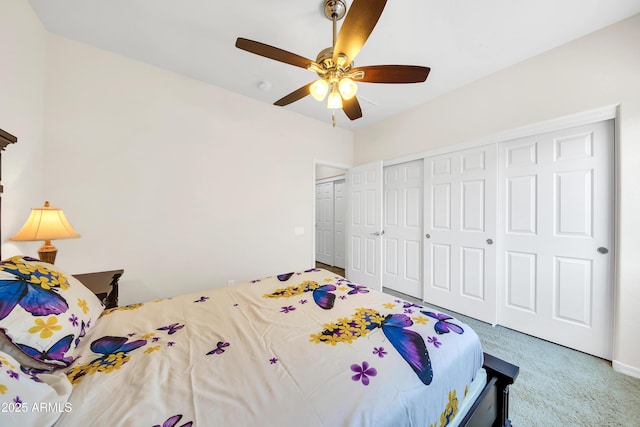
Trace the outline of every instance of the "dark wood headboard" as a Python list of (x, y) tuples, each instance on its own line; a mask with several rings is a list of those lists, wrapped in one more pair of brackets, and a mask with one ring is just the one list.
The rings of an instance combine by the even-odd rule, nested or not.
[[(8, 144), (17, 143), (17, 137), (1, 129), (0, 130), (0, 219), (1, 217), (1, 204), (3, 188), (1, 178), (2, 163), (1, 158), (2, 153)], [(2, 238), (0, 233), (0, 258), (2, 260), (1, 250), (1, 246)], [(0, 232), (2, 228), (0, 225)]]

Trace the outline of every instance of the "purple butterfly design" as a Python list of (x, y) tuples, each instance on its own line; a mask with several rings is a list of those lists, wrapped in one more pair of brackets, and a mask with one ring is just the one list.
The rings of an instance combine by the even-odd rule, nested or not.
[(331, 293), (331, 292), (336, 290), (336, 286), (332, 285), (324, 285), (312, 291), (312, 295), (315, 303), (320, 307), (326, 310), (333, 308), (336, 297), (335, 294)]
[(298, 286), (290, 286), (273, 293), (269, 296), (278, 298), (286, 295), (288, 291), (293, 291), (293, 295), (298, 295), (302, 293), (311, 292), (315, 303), (320, 307), (326, 310), (332, 309), (333, 308), (336, 297), (332, 292), (336, 290), (336, 286), (329, 284), (315, 288), (318, 284), (314, 282), (311, 282), (306, 284), (302, 284)]
[(405, 309), (408, 309), (412, 307), (420, 308), (424, 308), (423, 307), (417, 304), (404, 301), (403, 302), (402, 301), (404, 310)]
[[(80, 378), (89, 373), (95, 372), (96, 367), (112, 366), (115, 362), (111, 359), (112, 355), (123, 354), (143, 346), (147, 343), (147, 340), (139, 340), (128, 342), (128, 337), (108, 336), (104, 336), (92, 342), (89, 348), (95, 353), (102, 354), (102, 356), (98, 357), (87, 364), (79, 367), (79, 369), (71, 374), (67, 374), (70, 380), (74, 383)], [(120, 363), (126, 363), (126, 360)]]
[(361, 285), (347, 284), (347, 286), (353, 288), (347, 293), (350, 295), (361, 293), (368, 293), (369, 291), (366, 286)]
[(413, 325), (413, 321), (407, 316), (403, 314), (391, 314), (386, 317), (381, 326), (384, 334), (389, 340), (393, 346), (414, 371), (422, 382), (426, 385), (430, 384), (433, 377), (433, 373), (430, 358), (422, 336), (415, 332), (406, 328)]
[(45, 289), (40, 286), (40, 284), (31, 282), (32, 277), (38, 279), (44, 276), (51, 279), (51, 273), (42, 273), (39, 269), (29, 273), (24, 273), (20, 271), (18, 265), (12, 262), (1, 262), (2, 271), (11, 274), (16, 278), (0, 280), (0, 320), (8, 316), (18, 304), (25, 310), (35, 316), (46, 316), (52, 314), (57, 315), (65, 312), (69, 309), (65, 300), (55, 292), (55, 288)]
[(57, 365), (63, 364), (64, 366), (68, 366), (73, 362), (73, 358), (65, 356), (70, 347), (73, 340), (73, 335), (71, 334), (62, 338), (51, 346), (48, 350), (40, 351), (24, 344), (17, 344), (22, 351), (32, 358), (47, 363), (53, 363)]
[[(425, 385), (429, 385), (433, 378), (433, 372), (429, 354), (427, 350), (426, 345), (421, 335), (413, 331), (405, 328), (413, 325), (411, 318), (404, 314), (389, 314), (381, 321), (371, 317), (375, 315), (379, 317), (379, 313), (365, 313), (360, 316), (358, 323), (355, 319), (347, 324), (342, 323), (342, 326), (352, 330), (358, 330), (362, 324), (368, 331), (372, 331), (377, 328), (381, 328), (385, 336), (396, 350), (409, 365)], [(323, 335), (340, 335), (340, 329), (327, 329), (322, 332)]]
[(221, 354), (225, 352), (224, 348), (230, 346), (230, 343), (226, 342), (219, 341), (216, 345), (218, 347), (205, 354), (207, 355), (214, 354)]
[(205, 302), (210, 298), (206, 296), (201, 296), (200, 299), (193, 301), (194, 303)]
[(90, 346), (91, 350), (95, 353), (99, 353), (104, 355), (108, 355), (122, 352), (127, 352), (138, 348), (146, 344), (148, 340), (139, 340), (128, 342), (128, 338), (124, 337), (106, 336), (93, 341)]
[(46, 373), (50, 371), (48, 371), (43, 369), (33, 368), (29, 368), (22, 366), (20, 366), (21, 371), (31, 379), (36, 382), (44, 382), (36, 376), (42, 373)]
[(290, 279), (294, 273), (292, 272), (288, 273), (282, 274), (277, 275), (277, 279), (282, 282), (286, 281)]
[(464, 332), (463, 328), (447, 321), (454, 318), (445, 314), (429, 312), (425, 311), (420, 312), (430, 317), (438, 320), (434, 326), (436, 333), (440, 335), (443, 334), (448, 333), (452, 331), (458, 334), (463, 334)]
[[(161, 425), (155, 425), (152, 427), (177, 427), (178, 422), (182, 419), (182, 414), (178, 414), (169, 418)], [(181, 425), (180, 427), (191, 427), (193, 423), (194, 422), (190, 421), (186, 423)]]
[(178, 323), (174, 323), (163, 327), (157, 328), (157, 330), (164, 331), (164, 330), (168, 331), (169, 335), (173, 334), (184, 327), (186, 325), (181, 325)]
[(82, 321), (81, 322), (81, 326), (80, 331), (78, 335), (75, 340), (75, 344), (77, 347), (81, 339), (82, 338), (86, 335), (86, 331), (89, 329), (90, 325), (90, 320), (85, 324), (84, 320)]

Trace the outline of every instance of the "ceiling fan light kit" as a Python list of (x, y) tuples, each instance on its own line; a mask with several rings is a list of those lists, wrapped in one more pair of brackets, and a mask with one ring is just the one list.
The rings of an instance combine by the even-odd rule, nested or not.
[(311, 96), (318, 101), (323, 101), (329, 90), (329, 85), (325, 79), (319, 79), (313, 82), (309, 88)]
[(339, 92), (335, 89), (335, 85), (332, 90), (329, 94), (327, 102), (327, 107), (330, 109), (339, 109), (343, 107), (343, 100)]
[[(333, 44), (319, 53), (314, 61), (276, 47), (244, 38), (238, 38), (235, 45), (242, 50), (285, 63), (307, 69), (318, 74), (318, 79), (292, 92), (273, 104), (279, 106), (285, 106), (301, 99), (308, 95), (319, 101), (323, 101), (327, 95), (327, 109), (342, 109), (351, 121), (362, 117), (362, 111), (356, 95), (358, 88), (356, 81), (370, 83), (417, 83), (425, 81), (430, 71), (428, 67), (408, 65), (383, 65), (355, 67), (354, 60), (378, 22), (387, 0), (353, 0), (348, 13), (345, 0), (324, 0), (324, 16), (333, 22)], [(337, 33), (337, 21), (343, 18), (344, 22)], [(332, 115), (332, 122), (335, 127), (335, 119)]]

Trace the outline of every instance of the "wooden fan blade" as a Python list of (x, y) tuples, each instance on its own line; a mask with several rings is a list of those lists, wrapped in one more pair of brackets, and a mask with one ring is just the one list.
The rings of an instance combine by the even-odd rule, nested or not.
[(243, 38), (237, 38), (235, 45), (237, 48), (265, 57), (278, 61), (306, 69), (313, 61), (293, 53), (259, 42)]
[(362, 111), (359, 102), (355, 96), (349, 100), (343, 100), (343, 110), (350, 120), (355, 120), (362, 117)]
[(274, 105), (281, 106), (285, 106), (301, 99), (310, 94), (309, 88), (313, 82), (312, 82), (294, 91), (282, 98), (273, 103)]
[(335, 44), (334, 51), (333, 60), (337, 61), (339, 54), (343, 54), (347, 56), (349, 62), (352, 62), (363, 46), (373, 30), (379, 19), (386, 4), (386, 0), (354, 0), (344, 19)]
[(381, 83), (417, 83), (425, 81), (430, 71), (429, 67), (406, 65), (379, 65), (375, 66), (369, 66), (357, 67), (351, 70), (351, 72), (364, 71), (364, 77), (354, 81), (358, 82)]

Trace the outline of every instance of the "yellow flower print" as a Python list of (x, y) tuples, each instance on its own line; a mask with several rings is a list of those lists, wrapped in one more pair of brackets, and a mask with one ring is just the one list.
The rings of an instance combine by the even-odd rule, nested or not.
[(329, 283), (333, 281), (334, 280), (330, 278), (326, 278), (325, 277), (324, 282)]
[(387, 303), (383, 304), (383, 307), (388, 308), (386, 309), (392, 310), (396, 305), (392, 303)]
[(413, 317), (412, 320), (417, 324), (428, 324), (426, 323), (430, 320), (423, 316), (416, 316), (418, 317)]
[(119, 353), (110, 354), (94, 360), (88, 364), (73, 366), (66, 374), (72, 384), (77, 384), (83, 379), (85, 375), (92, 375), (96, 373), (105, 373), (107, 374), (119, 369), (124, 364), (130, 360), (130, 356), (124, 352), (117, 352)]
[(22, 274), (25, 275), (29, 275), (33, 272), (35, 271), (35, 266), (30, 264), (25, 264), (21, 259), (19, 256), (10, 259), (9, 261), (14, 264), (15, 268)]
[(263, 295), (263, 298), (290, 298), (301, 294), (305, 292), (310, 292), (320, 287), (319, 283), (314, 281), (303, 281), (301, 284), (297, 285), (290, 286), (286, 288), (282, 288), (276, 289), (276, 291), (270, 294)]
[(322, 340), (323, 335), (321, 334), (311, 334), (310, 340), (308, 341), (315, 343), (320, 343)]
[(143, 352), (149, 354), (160, 349), (160, 347), (158, 344), (157, 346), (149, 347)]
[(102, 316), (110, 314), (115, 311), (129, 310), (133, 310), (143, 306), (143, 303), (137, 303), (135, 304), (131, 304), (126, 306), (118, 307), (113, 308), (104, 310), (102, 314), (100, 315)]
[(147, 340), (152, 337), (155, 336), (155, 333), (151, 332), (153, 333), (148, 333), (143, 335), (141, 338), (145, 340)]
[(85, 299), (78, 298), (78, 302), (77, 304), (82, 310), (84, 314), (88, 313), (89, 312), (89, 308)]
[(55, 316), (51, 316), (45, 321), (40, 318), (35, 319), (35, 325), (29, 329), (29, 333), (35, 334), (36, 333), (40, 333), (40, 338), (48, 338), (52, 336), (54, 331), (61, 330), (62, 326), (57, 324), (58, 320)]
[(4, 357), (0, 355), (0, 366), (9, 366), (11, 370), (15, 368), (13, 364), (12, 364)]
[(57, 272), (51, 272), (51, 282), (53, 286), (59, 286), (62, 290), (67, 290), (70, 286), (66, 277), (63, 275)]
[(337, 288), (339, 291), (347, 291), (349, 288), (345, 286), (341, 286)]
[(44, 276), (39, 276), (31, 275), (30, 281), (31, 283), (40, 285), (42, 289), (47, 290), (48, 290), (54, 285), (49, 281), (49, 277), (42, 275)]
[(0, 394), (5, 394), (8, 388), (6, 388), (8, 387), (2, 384), (0, 384)]

